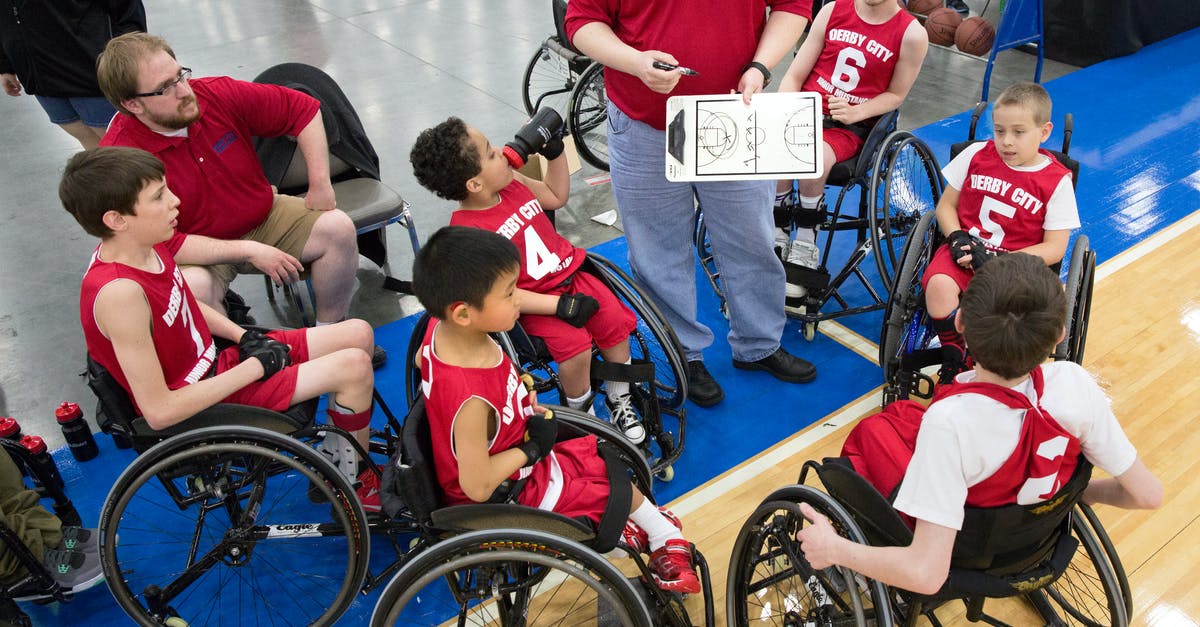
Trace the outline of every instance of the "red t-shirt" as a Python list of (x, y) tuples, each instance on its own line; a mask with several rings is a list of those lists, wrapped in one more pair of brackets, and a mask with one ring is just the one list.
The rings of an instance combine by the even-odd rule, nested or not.
[(638, 50), (657, 50), (671, 54), (684, 66), (698, 71), (700, 75), (681, 77), (671, 94), (659, 94), (651, 91), (636, 76), (607, 68), (603, 71), (607, 95), (626, 115), (660, 130), (665, 129), (665, 110), (667, 97), (681, 95), (726, 94), (737, 87), (744, 66), (752, 60), (764, 28), (767, 10), (789, 12), (811, 19), (812, 0), (570, 0), (564, 25), (567, 35), (572, 40), (580, 27), (589, 22), (600, 22), (608, 25), (620, 40)]
[(174, 390), (196, 382), (208, 374), (216, 356), (215, 344), (197, 303), (172, 257), (183, 238), (174, 238), (154, 247), (163, 268), (158, 272), (148, 272), (119, 263), (106, 262), (100, 259), (102, 245), (97, 246), (82, 282), (80, 298), (80, 318), (89, 355), (110, 372), (122, 387), (133, 397), (128, 381), (118, 363), (112, 343), (98, 328), (94, 315), (94, 306), (97, 295), (104, 286), (117, 279), (132, 279), (143, 289), (151, 312), (153, 344), (168, 388)]
[[(803, 83), (802, 90), (845, 98), (852, 105), (860, 104), (886, 91), (891, 82), (899, 57), (904, 34), (915, 18), (903, 9), (883, 24), (870, 24), (859, 17), (853, 0), (836, 0), (826, 28), (824, 45), (813, 68)], [(823, 97), (823, 113), (827, 115), (829, 111), (827, 99)]]
[(1055, 191), (1070, 174), (1070, 170), (1057, 161), (1052, 153), (1044, 149), (1038, 151), (1050, 161), (1046, 166), (1035, 170), (1015, 169), (1007, 165), (995, 148), (993, 140), (989, 140), (970, 160), (960, 193), (957, 209), (961, 229), (981, 239), (989, 246), (1004, 251), (1018, 250), (1043, 242), (1048, 204)]
[(168, 186), (181, 200), (178, 231), (234, 240), (261, 224), (272, 206), (273, 192), (263, 173), (252, 143), (253, 136), (298, 135), (319, 111), (320, 102), (304, 93), (282, 87), (241, 81), (226, 77), (194, 78), (190, 83), (202, 115), (187, 128), (187, 136), (171, 137), (154, 132), (131, 115), (117, 113), (100, 145), (138, 147), (152, 153), (165, 164)]
[(519, 288), (539, 293), (547, 293), (571, 276), (586, 260), (586, 251), (575, 246), (557, 232), (532, 192), (521, 182), (515, 180), (499, 192), (500, 203), (485, 210), (457, 210), (451, 214), (450, 225), (474, 227), (495, 232), (511, 240), (520, 251), (522, 262), (517, 284)]

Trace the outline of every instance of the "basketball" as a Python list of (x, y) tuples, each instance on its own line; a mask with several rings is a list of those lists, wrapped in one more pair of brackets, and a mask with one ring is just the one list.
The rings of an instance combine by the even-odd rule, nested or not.
[(924, 15), (928, 15), (933, 9), (944, 6), (942, 0), (909, 0), (906, 9), (915, 14)]
[(957, 30), (954, 36), (955, 45), (963, 52), (978, 56), (987, 55), (992, 48), (995, 36), (995, 28), (981, 17), (970, 17), (963, 21)]
[(953, 9), (944, 7), (931, 10), (925, 24), (930, 43), (945, 46), (954, 45), (956, 30), (963, 21), (961, 16)]

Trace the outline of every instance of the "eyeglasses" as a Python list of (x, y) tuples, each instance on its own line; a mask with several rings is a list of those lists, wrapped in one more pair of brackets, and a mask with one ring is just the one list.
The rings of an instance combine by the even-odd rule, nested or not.
[(174, 93), (176, 87), (182, 83), (186, 83), (190, 78), (192, 74), (192, 69), (185, 67), (181, 67), (179, 72), (175, 80), (169, 82), (161, 88), (155, 91), (135, 94), (134, 97), (150, 97), (161, 96), (170, 93)]

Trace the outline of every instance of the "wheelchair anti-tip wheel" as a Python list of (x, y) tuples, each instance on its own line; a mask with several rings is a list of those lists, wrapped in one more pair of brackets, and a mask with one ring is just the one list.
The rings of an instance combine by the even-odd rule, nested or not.
[(416, 625), (423, 626), (456, 622), (460, 625), (502, 625), (591, 624), (618, 624), (624, 626), (651, 627), (650, 614), (632, 585), (616, 567), (582, 544), (539, 531), (512, 529), (494, 529), (467, 533), (438, 543), (405, 564), (384, 589), (371, 619), (372, 627)]
[(884, 406), (897, 399), (905, 399), (914, 394), (925, 396), (932, 393), (932, 389), (922, 389), (917, 356), (927, 353), (940, 363), (940, 349), (931, 347), (937, 337), (927, 323), (927, 316), (920, 301), (921, 279), (940, 238), (934, 212), (930, 211), (922, 216), (907, 239), (896, 279), (892, 284), (885, 312), (879, 347), (879, 363), (884, 372), (885, 382), (883, 402)]
[[(194, 627), (209, 624), (331, 624), (353, 601), (366, 574), (369, 539), (363, 509), (345, 478), (319, 452), (288, 436), (256, 428), (231, 426), (199, 429), (172, 437), (145, 451), (120, 475), (104, 503), (99, 524), (101, 561), (108, 586), (121, 608), (139, 625), (163, 625), (172, 617)], [(309, 492), (321, 496), (319, 505), (310, 501)], [(236, 412), (230, 412), (230, 425), (237, 424)]]
[(870, 213), (870, 233), (879, 276), (886, 287), (895, 279), (905, 242), (923, 214), (934, 210), (940, 198), (942, 187), (938, 162), (925, 142), (905, 131), (895, 131), (885, 139), (881, 148), (876, 154), (872, 170), (869, 195), (873, 203)]
[(1081, 502), (1071, 514), (1071, 534), (1080, 543), (1066, 571), (1056, 580), (1030, 597), (1034, 604), (1048, 624), (1081, 625), (1089, 627), (1123, 627), (1128, 624), (1132, 611), (1132, 604), (1126, 575), (1112, 544), (1092, 510)]
[(567, 120), (569, 130), (581, 158), (592, 166), (605, 171), (609, 170), (609, 162), (607, 140), (607, 107), (608, 101), (604, 83), (603, 65), (594, 63), (584, 71), (571, 95)]
[(1067, 306), (1066, 322), (1067, 330), (1063, 340), (1056, 348), (1053, 356), (1055, 360), (1069, 360), (1082, 365), (1085, 344), (1089, 321), (1096, 262), (1096, 253), (1090, 248), (1088, 236), (1080, 234), (1076, 239), (1071, 250), (1066, 284)]
[(795, 485), (777, 490), (765, 499), (741, 528), (731, 556), (726, 599), (727, 622), (732, 626), (763, 625), (843, 625), (892, 624), (886, 586), (840, 567), (817, 570), (811, 567), (803, 556), (795, 534), (811, 523), (801, 514), (799, 503), (807, 503), (829, 519), (839, 534), (856, 542), (866, 543), (861, 532), (844, 508), (826, 494), (809, 486)]

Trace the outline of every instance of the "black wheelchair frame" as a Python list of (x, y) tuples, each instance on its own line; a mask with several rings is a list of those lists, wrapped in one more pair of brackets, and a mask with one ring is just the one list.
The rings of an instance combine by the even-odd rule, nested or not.
[[(912, 397), (932, 398), (934, 380), (921, 370), (941, 362), (940, 349), (925, 310), (921, 280), (927, 265), (944, 238), (931, 211), (922, 215), (906, 241), (895, 278), (890, 288), (879, 345), (879, 363), (884, 372), (883, 407), (895, 400)], [(1068, 297), (1067, 334), (1049, 357), (1055, 360), (1070, 360), (1081, 364), (1089, 321), (1096, 260), (1096, 255), (1087, 236), (1080, 233), (1063, 259), (1069, 259), (1065, 289)], [(1072, 172), (1073, 184), (1078, 182), (1079, 163), (1068, 156), (1073, 130), (1073, 116), (1069, 113), (1064, 117), (1062, 149), (1051, 153)], [(988, 103), (980, 102), (973, 109), (967, 140), (951, 146), (951, 159), (975, 140), (976, 126)], [(1060, 270), (1061, 262), (1051, 267), (1056, 271)]]
[[(913, 625), (924, 615), (934, 625), (941, 625), (933, 611), (948, 601), (963, 600), (968, 620), (1005, 625), (983, 611), (985, 599), (1024, 596), (1049, 624), (1127, 625), (1131, 610), (1128, 582), (1115, 550), (1091, 508), (1080, 500), (1092, 467), (1082, 456), (1072, 478), (1051, 500), (1027, 506), (1014, 505), (992, 508), (967, 508), (962, 530), (957, 536), (947, 581), (936, 594), (923, 595), (885, 586), (843, 567), (816, 570), (806, 563), (795, 533), (809, 523), (799, 512), (799, 503), (807, 503), (830, 520), (839, 533), (853, 541), (878, 546), (903, 546), (911, 543), (912, 531), (883, 497), (842, 458), (806, 462), (797, 485), (783, 487), (768, 496), (741, 529), (733, 551), (727, 595), (727, 613), (730, 625), (748, 625), (750, 619), (793, 625), (812, 620), (818, 624)], [(812, 470), (826, 491), (803, 484)]]
[(562, 114), (581, 158), (592, 166), (605, 171), (609, 170), (607, 143), (607, 96), (604, 84), (603, 66), (575, 49), (566, 36), (563, 25), (567, 4), (566, 0), (550, 0), (556, 32), (543, 41), (528, 63), (522, 79), (522, 100), (527, 114), (532, 115), (544, 104), (552, 107)]
[[(921, 213), (934, 207), (940, 197), (941, 180), (936, 161), (927, 145), (907, 131), (897, 131), (898, 110), (882, 115), (868, 134), (859, 155), (834, 165), (825, 185), (840, 188), (832, 211), (824, 210), (816, 229), (826, 234), (817, 269), (787, 268), (793, 283), (803, 283), (807, 289), (796, 311), (790, 309), (787, 315), (801, 321), (805, 338), (812, 341), (820, 322), (882, 309), (887, 303), (860, 266), (872, 254), (884, 287), (891, 286), (899, 251)], [(693, 221), (694, 244), (700, 263), (721, 301), (722, 314), (727, 312), (720, 279), (707, 238), (702, 209), (698, 206)], [(830, 273), (834, 233), (853, 230), (857, 237), (854, 248), (836, 275)], [(842, 293), (852, 278), (865, 290), (868, 303), (852, 305)], [(854, 189), (858, 192), (857, 213), (843, 210), (843, 203)], [(837, 309), (826, 310), (832, 300)]]

